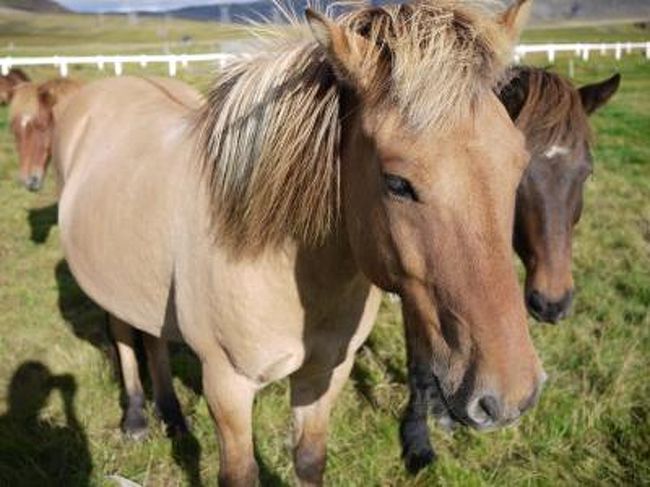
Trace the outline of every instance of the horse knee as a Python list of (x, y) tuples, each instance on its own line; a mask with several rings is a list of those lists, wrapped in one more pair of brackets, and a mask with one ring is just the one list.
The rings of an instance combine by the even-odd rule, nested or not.
[(294, 461), (296, 474), (302, 485), (322, 485), (326, 462), (326, 449), (324, 444), (313, 443), (308, 445), (301, 442), (294, 452)]

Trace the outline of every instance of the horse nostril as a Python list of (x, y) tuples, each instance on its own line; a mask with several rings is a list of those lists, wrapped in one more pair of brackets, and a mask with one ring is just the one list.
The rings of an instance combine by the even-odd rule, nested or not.
[(527, 305), (530, 311), (537, 317), (541, 317), (545, 314), (548, 307), (548, 301), (544, 298), (542, 294), (535, 290), (533, 290), (528, 294), (527, 299)]
[(526, 303), (529, 311), (534, 318), (540, 321), (554, 324), (566, 317), (572, 304), (573, 296), (573, 290), (567, 291), (560, 301), (551, 301), (538, 291), (532, 290), (527, 294)]
[(501, 409), (498, 400), (493, 396), (487, 395), (473, 401), (468, 410), (468, 415), (470, 419), (480, 427), (487, 427), (491, 426), (499, 421), (501, 414)]

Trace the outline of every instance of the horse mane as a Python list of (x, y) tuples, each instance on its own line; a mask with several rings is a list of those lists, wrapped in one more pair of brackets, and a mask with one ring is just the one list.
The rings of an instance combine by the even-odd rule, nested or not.
[[(276, 39), (262, 52), (232, 64), (220, 73), (208, 96), (208, 102), (197, 115), (198, 148), (210, 194), (217, 241), (236, 253), (259, 251), (269, 245), (279, 245), (289, 237), (307, 245), (321, 242), (331, 231), (339, 215), (339, 159), (342, 117), (341, 86), (323, 48), (312, 39), (303, 26), (294, 24), (291, 33), (302, 32), (298, 36)], [(423, 0), (408, 4), (377, 7), (358, 6), (337, 16), (334, 22), (365, 38), (363, 58), (377, 61), (372, 72), (366, 71), (371, 99), (398, 107), (408, 129), (417, 130), (434, 125), (442, 129), (470, 111), (480, 96), (493, 89), (505, 69), (506, 40), (492, 13), (479, 5), (453, 0)]]
[(544, 69), (526, 66), (512, 67), (509, 73), (511, 81), (508, 89), (514, 89), (516, 84), (522, 91), (523, 98), (519, 113), (515, 119), (516, 126), (525, 134), (528, 150), (532, 153), (543, 153), (553, 146), (567, 147), (572, 150), (577, 148), (585, 142), (592, 141), (592, 131), (578, 91), (570, 82), (562, 76)]

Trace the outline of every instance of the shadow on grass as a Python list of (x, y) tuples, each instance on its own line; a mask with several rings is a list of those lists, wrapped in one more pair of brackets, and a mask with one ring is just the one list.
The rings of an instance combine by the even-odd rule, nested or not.
[[(121, 383), (118, 357), (108, 329), (106, 312), (94, 303), (80, 288), (65, 261), (61, 260), (55, 267), (55, 276), (59, 293), (58, 305), (61, 314), (75, 336), (89, 343), (99, 350), (111, 363), (115, 379)], [(172, 374), (198, 395), (202, 393), (201, 367), (197, 358), (185, 344), (170, 344), (170, 354), (172, 366)], [(199, 464), (201, 448), (196, 438), (190, 434), (172, 439), (172, 455), (174, 460), (185, 472), (188, 485), (195, 486), (201, 485)], [(135, 346), (140, 372), (148, 397), (152, 398), (151, 385), (145, 364), (146, 356), (137, 330)], [(123, 407), (127, 401), (122, 387), (120, 401)]]
[[(74, 397), (77, 389), (76, 382), (71, 374), (53, 375), (47, 367), (38, 361), (29, 361), (23, 363), (14, 373), (8, 389), (8, 411), (0, 419), (0, 477), (3, 485), (65, 485), (84, 486), (89, 485), (89, 479), (93, 466), (86, 435), (76, 416), (74, 405)], [(63, 400), (65, 419), (65, 425), (60, 426), (51, 421), (41, 419), (40, 415), (53, 391), (59, 391)]]
[(31, 241), (37, 244), (42, 244), (46, 243), (53, 226), (57, 225), (58, 215), (58, 205), (55, 203), (48, 206), (29, 210), (28, 219), (30, 227), (31, 233), (30, 237)]

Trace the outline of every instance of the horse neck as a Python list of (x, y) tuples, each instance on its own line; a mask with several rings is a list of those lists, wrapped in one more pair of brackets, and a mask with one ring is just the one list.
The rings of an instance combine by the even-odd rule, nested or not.
[(334, 230), (323, 243), (316, 246), (300, 246), (296, 255), (296, 274), (306, 276), (316, 284), (330, 288), (346, 287), (352, 283), (367, 281), (361, 272), (357, 264), (345, 230), (344, 222), (339, 222)]

